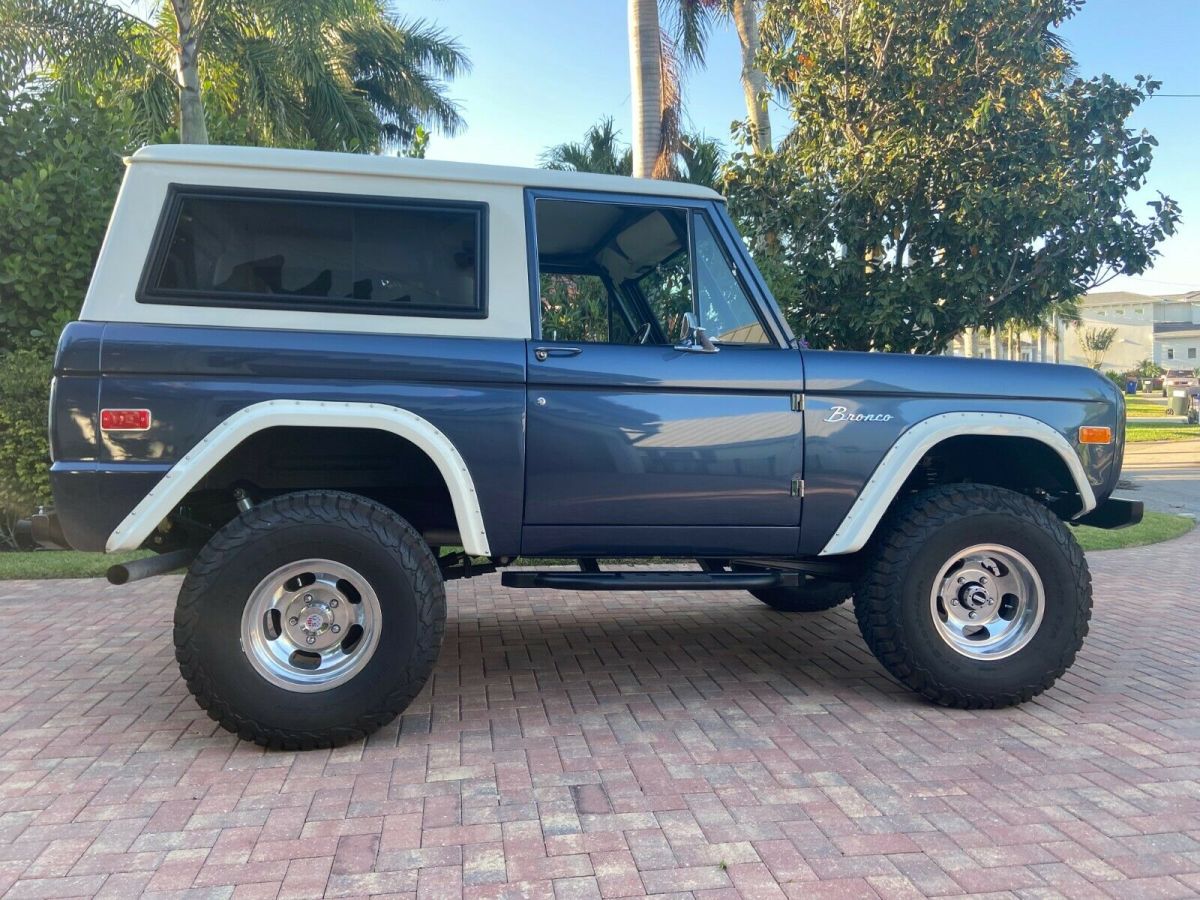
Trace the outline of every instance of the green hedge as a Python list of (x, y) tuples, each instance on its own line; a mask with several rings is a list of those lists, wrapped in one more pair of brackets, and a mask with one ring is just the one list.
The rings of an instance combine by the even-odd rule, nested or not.
[(6, 542), (15, 520), (29, 514), (38, 504), (48, 502), (50, 498), (48, 475), (47, 411), (51, 363), (42, 353), (29, 349), (0, 354), (0, 541)]
[(0, 96), (0, 351), (36, 347), (50, 351), (63, 325), (78, 314), (123, 172), (122, 157), (129, 139), (126, 113), (120, 109), (105, 109), (80, 101), (61, 100), (52, 93), (27, 92)]

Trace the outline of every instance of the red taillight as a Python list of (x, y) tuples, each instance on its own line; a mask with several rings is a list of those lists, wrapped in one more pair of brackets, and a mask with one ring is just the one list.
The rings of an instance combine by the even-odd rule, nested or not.
[(151, 425), (151, 412), (147, 409), (102, 409), (100, 416), (101, 429), (105, 431), (144, 431), (149, 429)]

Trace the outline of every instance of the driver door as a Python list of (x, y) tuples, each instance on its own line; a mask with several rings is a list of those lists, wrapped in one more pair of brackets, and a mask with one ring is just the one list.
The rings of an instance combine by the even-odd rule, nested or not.
[[(590, 552), (645, 554), (795, 553), (800, 519), (803, 451), (802, 414), (792, 407), (803, 381), (800, 354), (779, 340), (738, 273), (704, 204), (680, 205), (619, 195), (608, 198), (541, 195), (533, 202), (538, 266), (535, 337), (528, 345), (526, 485), (522, 552), (586, 555)], [(680, 341), (688, 312), (694, 315), (715, 342), (714, 353)]]

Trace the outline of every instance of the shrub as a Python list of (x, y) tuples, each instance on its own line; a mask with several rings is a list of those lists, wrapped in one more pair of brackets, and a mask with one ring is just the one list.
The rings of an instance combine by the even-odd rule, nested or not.
[(11, 528), (17, 519), (26, 516), (39, 504), (50, 502), (48, 474), (49, 456), (47, 429), (47, 412), (51, 362), (42, 354), (28, 349), (0, 354), (0, 542), (11, 533)]
[(63, 100), (52, 91), (31, 90), (0, 94), (0, 351), (36, 346), (48, 354), (62, 326), (78, 313), (101, 242), (123, 170), (121, 157), (129, 141), (128, 113), (120, 108), (103, 108), (82, 100)]

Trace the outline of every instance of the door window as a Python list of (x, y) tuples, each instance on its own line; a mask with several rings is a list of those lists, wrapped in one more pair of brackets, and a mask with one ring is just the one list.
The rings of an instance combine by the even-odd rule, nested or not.
[(535, 206), (539, 275), (539, 305), (542, 336), (548, 340), (602, 343), (667, 345), (677, 341), (685, 312), (693, 310), (686, 212), (679, 209), (644, 205), (551, 199), (539, 199)]
[(773, 343), (758, 316), (754, 304), (746, 292), (736, 271), (704, 216), (698, 213), (694, 218), (694, 231), (700, 323), (714, 341), (727, 344), (769, 344)]

